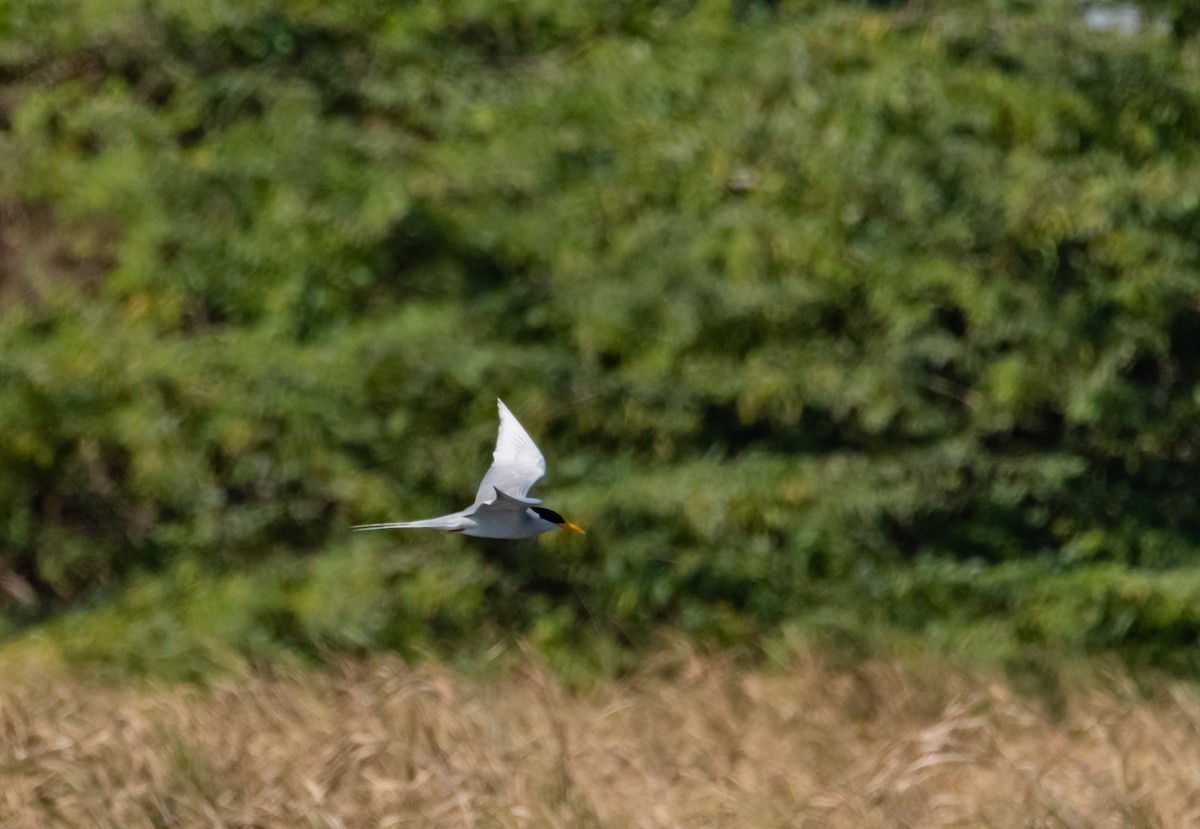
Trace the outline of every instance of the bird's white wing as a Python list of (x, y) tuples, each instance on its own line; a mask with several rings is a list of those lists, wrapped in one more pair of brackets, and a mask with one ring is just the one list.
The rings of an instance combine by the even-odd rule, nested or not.
[(541, 499), (531, 498), (515, 498), (498, 489), (494, 489), (494, 496), (491, 500), (476, 504), (463, 512), (466, 516), (482, 523), (494, 521), (511, 522), (517, 519), (516, 514), (523, 513), (531, 507), (541, 503)]
[(499, 428), (493, 463), (481, 481), (473, 506), (477, 507), (483, 504), (501, 505), (505, 498), (511, 501), (524, 502), (526, 506), (541, 503), (536, 499), (529, 498), (528, 494), (533, 485), (545, 475), (546, 467), (544, 458), (532, 439), (502, 401), (498, 399)]

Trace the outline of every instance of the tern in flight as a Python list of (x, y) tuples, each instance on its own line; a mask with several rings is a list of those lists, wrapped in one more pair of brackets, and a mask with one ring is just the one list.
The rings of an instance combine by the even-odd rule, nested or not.
[(584, 534), (580, 527), (566, 520), (557, 512), (540, 506), (542, 500), (529, 497), (529, 491), (546, 473), (545, 459), (529, 435), (502, 401), (498, 399), (499, 429), (492, 465), (482, 479), (473, 504), (464, 510), (438, 517), (415, 521), (372, 524), (355, 526), (353, 530), (374, 530), (400, 528), (433, 528), (486, 538), (517, 539), (531, 538), (551, 530), (558, 529)]

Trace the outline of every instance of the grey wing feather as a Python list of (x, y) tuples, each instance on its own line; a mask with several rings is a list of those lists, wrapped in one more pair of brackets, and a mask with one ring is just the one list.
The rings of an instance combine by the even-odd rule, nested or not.
[(477, 508), (484, 504), (497, 504), (504, 498), (526, 502), (526, 505), (540, 503), (537, 499), (528, 499), (529, 490), (546, 474), (545, 459), (532, 439), (502, 401), (498, 399), (499, 427), (496, 446), (493, 455), (493, 463), (481, 481), (473, 506)]
[(492, 500), (477, 504), (465, 511), (466, 515), (477, 519), (488, 516), (498, 516), (502, 513), (511, 514), (515, 512), (522, 512), (535, 505), (542, 503), (540, 499), (532, 498), (515, 498), (498, 489), (494, 489), (495, 496)]

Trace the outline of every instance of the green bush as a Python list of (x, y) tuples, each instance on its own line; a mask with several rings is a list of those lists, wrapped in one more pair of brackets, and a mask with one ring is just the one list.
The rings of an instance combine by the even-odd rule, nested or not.
[[(153, 654), (173, 641), (220, 642), (243, 651), (441, 647), (480, 628), (524, 634), (563, 654), (590, 637), (637, 647), (665, 623), (714, 642), (745, 642), (787, 620), (828, 618), (932, 634), (946, 625), (1002, 625), (1017, 642), (1147, 653), (1182, 664), (1200, 629), (1191, 574), (1200, 540), (1197, 494), (1200, 354), (1200, 50), (1182, 14), (1130, 34), (1087, 30), (1075, 4), (972, 3), (875, 9), (860, 3), (411, 4), (55, 1), (21, 5), (0, 33), (0, 557), (7, 582), (28, 588), (7, 612), (9, 629), (118, 594), (118, 606), (63, 617), (59, 631), (103, 630), (101, 651)], [(495, 434), (494, 396), (505, 396), (551, 459), (547, 502), (589, 529), (588, 540), (517, 547), (404, 535), (345, 541), (351, 523), (445, 512), (469, 500)], [(203, 573), (196, 596), (179, 567)]]

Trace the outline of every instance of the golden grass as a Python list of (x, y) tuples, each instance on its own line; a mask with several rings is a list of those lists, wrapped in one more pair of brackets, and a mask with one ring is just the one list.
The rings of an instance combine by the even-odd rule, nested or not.
[(243, 673), (205, 687), (100, 688), (76, 678), (22, 679), (0, 688), (0, 825), (7, 827), (383, 827), (1183, 827), (1200, 825), (1200, 697), (1192, 686), (1167, 683), (1151, 702), (1119, 688), (1066, 690), (1065, 707), (1015, 695), (1003, 680), (870, 661), (847, 669), (808, 654), (786, 669), (759, 672), (681, 649), (652, 660), (635, 676), (572, 694), (531, 660), (500, 677), (472, 679), (435, 666), (412, 667), (395, 658), (380, 657), (319, 672)]

